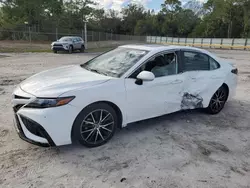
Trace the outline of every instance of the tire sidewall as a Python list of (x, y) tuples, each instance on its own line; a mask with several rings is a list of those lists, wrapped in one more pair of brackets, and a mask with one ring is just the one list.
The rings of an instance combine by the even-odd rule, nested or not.
[[(87, 147), (97, 147), (103, 145), (109, 141), (113, 136), (116, 130), (118, 123), (118, 118), (116, 113), (114, 109), (109, 105), (105, 103), (97, 103), (88, 106), (81, 111), (78, 115), (74, 122), (73, 127), (73, 135), (72, 135), (74, 140)], [(113, 117), (114, 121), (114, 127), (112, 132), (106, 140), (102, 142), (97, 144), (93, 144), (89, 143), (84, 140), (83, 139), (80, 132), (82, 122), (88, 114), (97, 109), (102, 109), (107, 111), (110, 112)]]
[(73, 46), (69, 46), (69, 53), (71, 54), (73, 51)]
[(218, 90), (223, 90), (227, 96), (228, 98), (228, 92), (224, 86), (221, 86), (213, 95), (210, 101), (209, 105), (207, 109), (210, 114), (217, 114), (221, 112), (224, 107), (226, 102), (227, 102), (227, 98), (225, 101), (220, 109), (221, 110), (214, 111), (212, 108), (212, 100), (216, 92), (220, 91)]
[(80, 50), (83, 54), (85, 50), (85, 47), (86, 46), (82, 45)]

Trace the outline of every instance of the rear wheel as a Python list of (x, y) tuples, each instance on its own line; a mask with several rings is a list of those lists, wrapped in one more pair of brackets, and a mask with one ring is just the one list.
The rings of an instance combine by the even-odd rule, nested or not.
[(216, 114), (220, 112), (223, 109), (228, 97), (228, 91), (225, 86), (223, 86), (219, 88), (213, 96), (207, 109), (208, 113), (212, 114)]
[(82, 45), (80, 51), (81, 52), (83, 53), (85, 51), (85, 47), (86, 46)]
[(57, 53), (57, 51), (55, 50), (52, 51), (55, 53)]
[(74, 123), (73, 129), (73, 133), (74, 139), (75, 139), (81, 144), (87, 147), (96, 147), (104, 144), (110, 140), (113, 136), (115, 132), (118, 123), (117, 116), (115, 111), (112, 107), (105, 103), (97, 103), (87, 107), (83, 110), (80, 113), (77, 117)]

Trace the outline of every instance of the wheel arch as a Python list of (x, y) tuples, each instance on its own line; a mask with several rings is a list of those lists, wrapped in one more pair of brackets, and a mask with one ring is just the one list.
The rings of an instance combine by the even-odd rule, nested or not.
[(118, 119), (118, 127), (116, 127), (121, 129), (122, 127), (123, 120), (123, 116), (122, 112), (118, 106), (114, 103), (109, 101), (96, 101), (98, 102), (94, 102), (84, 107), (77, 115), (73, 123), (71, 130), (71, 140), (73, 141), (74, 136), (73, 133), (73, 127), (78, 116), (84, 109), (94, 104), (103, 103), (105, 103), (112, 107), (115, 111), (117, 115)]
[(227, 98), (228, 100), (230, 90), (229, 89), (228, 85), (225, 83), (223, 83), (221, 87), (225, 87), (225, 88), (227, 91)]

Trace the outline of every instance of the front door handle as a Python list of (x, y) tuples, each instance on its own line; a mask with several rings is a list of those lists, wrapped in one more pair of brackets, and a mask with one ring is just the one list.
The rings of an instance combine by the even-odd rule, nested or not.
[(172, 81), (171, 84), (178, 84), (184, 82), (181, 80), (175, 79), (177, 80)]

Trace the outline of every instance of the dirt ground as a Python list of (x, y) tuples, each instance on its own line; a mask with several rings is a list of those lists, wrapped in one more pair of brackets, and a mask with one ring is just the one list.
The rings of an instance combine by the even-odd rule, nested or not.
[(193, 188), (221, 188), (225, 187), (242, 188), (250, 187), (250, 76), (250, 52), (239, 51), (215, 50), (216, 54), (236, 64), (239, 69), (239, 82), (236, 98), (228, 102), (224, 109), (220, 114), (212, 116), (199, 111), (184, 111), (132, 124), (116, 133), (112, 140), (103, 146), (91, 149), (75, 145), (71, 145), (55, 148), (44, 148), (32, 145), (20, 140), (13, 126), (13, 113), (11, 107), (11, 94), (16, 84), (33, 74), (43, 70), (69, 64), (77, 64), (85, 61), (93, 56), (93, 54), (63, 54), (41, 53), (11, 54), (0, 54), (0, 183), (0, 187), (5, 188), (9, 187), (28, 188), (43, 187), (64, 188), (93, 188), (97, 187), (106, 188), (110, 187), (151, 188), (157, 187), (172, 188), (182, 187)]

